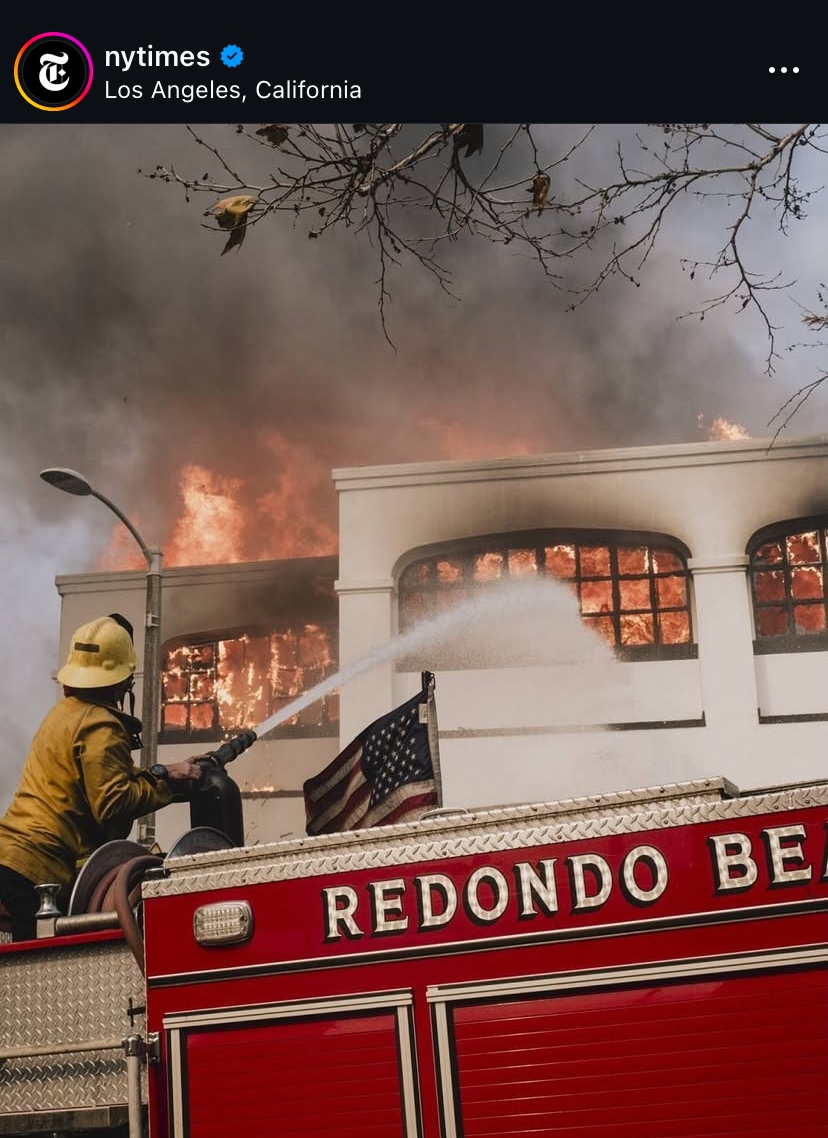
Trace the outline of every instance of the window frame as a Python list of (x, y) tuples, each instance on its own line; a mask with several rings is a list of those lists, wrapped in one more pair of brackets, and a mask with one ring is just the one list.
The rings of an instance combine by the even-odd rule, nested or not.
[[(166, 640), (161, 647), (161, 684), (159, 714), (160, 722), (158, 742), (164, 745), (209, 742), (221, 742), (242, 728), (222, 728), (220, 720), (218, 699), (214, 692), (212, 699), (201, 701), (165, 700), (163, 684), (165, 659), (181, 647), (191, 649), (213, 644), (215, 651), (220, 641), (239, 639), (246, 636), (252, 639), (283, 634), (310, 625), (321, 628), (326, 632), (333, 655), (330, 674), (334, 675), (338, 668), (338, 626), (336, 620), (304, 620), (249, 624), (177, 635)], [(185, 707), (197, 702), (211, 703), (213, 707), (213, 722), (210, 728), (202, 729), (164, 727), (164, 707), (181, 702)], [(323, 723), (300, 725), (282, 724), (268, 733), (271, 737), (284, 739), (337, 738), (339, 734), (339, 715)], [(213, 670), (215, 682), (215, 662)]]
[[(755, 655), (767, 655), (822, 651), (828, 651), (828, 586), (825, 581), (828, 574), (828, 514), (824, 513), (776, 522), (761, 528), (752, 535), (745, 548), (748, 561), (747, 570), (753, 627), (753, 650)], [(795, 604), (801, 603), (818, 608), (818, 602), (811, 598), (793, 598), (791, 586), (791, 571), (798, 564), (789, 562), (784, 539), (817, 530), (821, 557), (819, 562), (802, 562), (803, 568), (813, 564), (822, 570), (822, 607), (827, 625), (824, 630), (811, 632), (790, 631), (794, 624), (793, 612)], [(761, 601), (757, 598), (755, 574), (770, 568), (770, 564), (754, 566), (754, 558), (759, 548), (775, 541), (780, 541), (785, 551), (785, 559), (777, 567), (784, 575), (784, 600)], [(788, 620), (788, 629), (786, 633), (764, 635), (759, 632), (758, 609), (784, 606)]]
[[(395, 572), (397, 587), (397, 620), (400, 633), (411, 626), (405, 619), (405, 576), (416, 566), (443, 558), (467, 559), (469, 566), (475, 553), (502, 552), (519, 547), (535, 547), (540, 578), (547, 576), (560, 581), (611, 580), (614, 607), (611, 614), (617, 642), (612, 647), (618, 659), (625, 661), (641, 661), (697, 658), (696, 625), (691, 573), (688, 566), (691, 551), (679, 538), (660, 532), (619, 529), (572, 527), (549, 527), (528, 530), (499, 532), (431, 544), (410, 551), (398, 562)], [(619, 581), (626, 580), (649, 580), (651, 608), (635, 611), (655, 615), (664, 611), (687, 612), (689, 638), (687, 642), (672, 644), (658, 642), (638, 645), (619, 644), (620, 608)], [(579, 547), (606, 546), (610, 552), (610, 577), (578, 575), (579, 556), (576, 552), (576, 574), (571, 579), (544, 572), (540, 552), (545, 547), (569, 544)], [(681, 572), (629, 574), (617, 572), (619, 548), (642, 546), (661, 549), (678, 557), (683, 565)], [(687, 605), (661, 608), (656, 605), (655, 580), (670, 576), (684, 576)], [(398, 662), (398, 670), (412, 670), (406, 660)], [(588, 626), (591, 618), (582, 613), (581, 617)], [(635, 615), (634, 610), (623, 610), (624, 614)]]

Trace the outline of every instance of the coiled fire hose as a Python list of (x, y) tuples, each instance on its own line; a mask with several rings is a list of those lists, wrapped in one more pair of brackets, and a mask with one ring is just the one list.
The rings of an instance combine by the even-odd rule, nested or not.
[[(144, 973), (143, 934), (140, 920), (141, 904), (141, 885), (144, 875), (150, 870), (162, 865), (166, 858), (148, 853), (135, 854), (136, 844), (125, 841), (117, 852), (124, 860), (106, 870), (96, 882), (93, 877), (88, 883), (91, 889), (83, 909), (87, 914), (115, 912), (129, 947), (140, 969)], [(240, 813), (237, 825), (232, 825), (232, 818), (225, 819), (229, 824), (229, 836), (221, 830), (199, 824), (182, 837), (166, 857), (244, 844)], [(252, 730), (240, 734), (198, 759), (204, 768), (204, 776), (200, 785), (201, 793), (208, 793), (225, 766), (253, 744), (258, 736)], [(191, 825), (199, 812), (191, 799)], [(239, 795), (234, 783), (223, 776), (235, 793), (237, 800)]]
[(130, 950), (143, 973), (144, 969), (143, 936), (136, 913), (141, 897), (141, 882), (146, 871), (162, 864), (164, 859), (159, 856), (147, 854), (135, 857), (111, 869), (103, 876), (94, 889), (87, 905), (87, 912), (91, 913), (115, 911)]

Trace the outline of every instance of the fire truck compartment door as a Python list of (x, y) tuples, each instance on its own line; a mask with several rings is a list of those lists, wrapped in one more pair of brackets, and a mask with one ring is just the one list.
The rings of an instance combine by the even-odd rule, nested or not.
[(705, 1138), (768, 1138), (789, 1133), (800, 1138), (823, 1138), (828, 1132), (828, 975), (823, 966), (804, 970), (728, 973), (677, 981), (665, 975), (663, 980), (607, 986), (581, 986), (519, 995), (439, 1000), (434, 1005), (439, 1028), (446, 1138), (497, 1138), (520, 1135), (589, 1138)]
[(167, 1017), (174, 1138), (225, 1138), (229, 1135), (353, 1134), (365, 1138), (416, 1138), (418, 1131), (409, 993), (397, 992), (234, 1009)]

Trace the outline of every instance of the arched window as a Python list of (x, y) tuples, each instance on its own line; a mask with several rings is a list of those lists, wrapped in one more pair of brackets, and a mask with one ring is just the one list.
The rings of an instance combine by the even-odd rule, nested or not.
[[(337, 639), (335, 626), (305, 623), (287, 627), (233, 629), (177, 638), (164, 645), (162, 652), (162, 676), (161, 741), (169, 743), (188, 740), (219, 740), (236, 730), (255, 727), (337, 670)], [(338, 734), (338, 698), (332, 693), (300, 712), (273, 733), (293, 737)]]
[(813, 648), (825, 649), (828, 645), (828, 613), (825, 582), (826, 566), (828, 562), (828, 518), (824, 516), (793, 520), (768, 527), (752, 537), (748, 547), (756, 636), (756, 647), (759, 652), (792, 651)]
[(552, 577), (570, 584), (578, 599), (582, 618), (621, 653), (635, 659), (693, 655), (687, 562), (689, 551), (678, 540), (659, 534), (630, 533), (625, 531), (550, 530), (494, 535), (458, 542), (408, 564), (399, 579), (400, 631), (404, 631), (470, 598), (472, 592), (504, 579)]

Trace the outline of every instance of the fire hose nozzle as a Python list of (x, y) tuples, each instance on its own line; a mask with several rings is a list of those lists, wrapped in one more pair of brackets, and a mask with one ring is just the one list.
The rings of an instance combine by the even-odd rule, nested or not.
[(255, 731), (246, 731), (229, 740), (214, 751), (207, 752), (206, 757), (211, 759), (222, 768), (232, 761), (251, 746), (258, 739)]
[(207, 753), (196, 761), (203, 765), (203, 774), (199, 782), (192, 787), (190, 799), (190, 820), (192, 829), (204, 827), (219, 831), (228, 838), (233, 846), (240, 847), (245, 843), (240, 791), (225, 769), (226, 765), (253, 744), (258, 736), (254, 731), (246, 731), (231, 739), (215, 750)]

